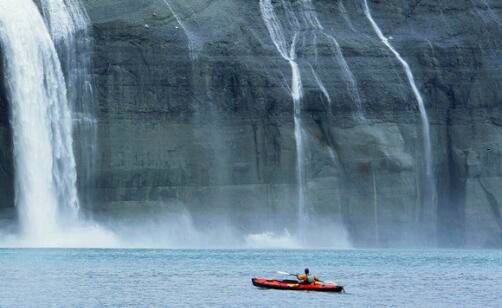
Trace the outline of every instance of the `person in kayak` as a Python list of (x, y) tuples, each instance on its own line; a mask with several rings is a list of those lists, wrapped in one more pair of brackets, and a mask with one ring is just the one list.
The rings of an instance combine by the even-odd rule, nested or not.
[(315, 276), (310, 274), (310, 272), (308, 268), (305, 268), (304, 273), (305, 274), (300, 274), (296, 275), (296, 278), (303, 284), (319, 284), (321, 281)]

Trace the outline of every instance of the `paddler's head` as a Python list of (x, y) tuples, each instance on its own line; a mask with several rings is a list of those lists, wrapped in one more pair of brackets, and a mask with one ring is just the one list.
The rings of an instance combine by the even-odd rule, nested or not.
[(304, 271), (307, 276), (309, 273), (309, 269), (307, 268), (306, 267)]

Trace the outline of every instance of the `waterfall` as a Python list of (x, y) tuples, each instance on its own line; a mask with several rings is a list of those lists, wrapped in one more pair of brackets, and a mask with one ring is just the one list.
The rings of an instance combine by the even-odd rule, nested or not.
[(364, 0), (364, 13), (371, 24), (375, 32), (384, 45), (393, 53), (402, 66), (405, 72), (413, 93), (417, 101), (422, 123), (423, 135), (424, 158), (425, 162), (425, 189), (424, 193), (425, 195), (424, 199), (428, 200), (425, 204), (429, 206), (431, 211), (428, 215), (434, 215), (436, 194), (436, 189), (434, 181), (431, 140), (430, 133), (430, 126), (423, 98), (416, 84), (414, 76), (409, 65), (402, 57), (399, 53), (391, 44), (388, 38), (384, 35), (372, 16), (367, 0)]
[[(309, 221), (309, 214), (306, 208), (305, 201), (305, 184), (306, 186), (304, 159), (305, 151), (303, 142), (301, 112), (301, 101), (303, 94), (303, 89), (301, 75), (298, 63), (296, 57), (296, 46), (298, 38), (298, 32), (295, 33), (289, 45), (285, 36), (283, 28), (274, 10), (271, 0), (260, 0), (260, 8), (262, 17), (268, 30), (270, 36), (277, 50), (283, 59), (289, 63), (291, 70), (291, 94), (293, 102), (294, 112), (294, 128), (297, 158), (297, 174), (298, 196), (298, 216), (300, 229)], [(299, 22), (293, 16), (289, 16), (290, 24)], [(300, 231), (300, 236), (303, 236), (302, 231)]]
[(340, 0), (338, 4), (338, 8), (342, 15), (342, 16), (349, 27), (353, 32), (357, 33), (357, 31), (354, 26), (349, 16), (346, 8), (343, 2), (343, 0)]
[(313, 66), (309, 63), (309, 67), (310, 65), (312, 75), (313, 75), (316, 82), (321, 91), (329, 103), (331, 103), (331, 98), (324, 84), (318, 75)]
[[(77, 192), (77, 173), (73, 147), (73, 128), (71, 108), (62, 66), (49, 29), (52, 25), (54, 39), (64, 41), (68, 38), (63, 33), (61, 26), (55, 26), (56, 20), (48, 18), (48, 27), (44, 22), (36, 4), (31, 0), (0, 0), (0, 45), (3, 51), (5, 72), (5, 81), (11, 112), (11, 123), (13, 135), (13, 149), (15, 173), (15, 201), (19, 216), (21, 233), (19, 238), (1, 244), (9, 246), (84, 247), (115, 247), (118, 242), (115, 235), (94, 224), (78, 219), (79, 200)], [(62, 19), (61, 23), (68, 26), (65, 22), (70, 19)], [(52, 15), (60, 18), (65, 15)], [(76, 73), (72, 70), (69, 75)]]
[(61, 222), (58, 218), (61, 210), (75, 212), (78, 207), (75, 161), (72, 148), (72, 119), (67, 99), (66, 86), (61, 67), (55, 47), (36, 5), (30, 0), (0, 0), (0, 36), (5, 57), (6, 83), (11, 105), (11, 123), (13, 131), (13, 141), (16, 173), (15, 177), (16, 205), (19, 210), (21, 226), (25, 236), (35, 241), (57, 232)]
[[(327, 32), (320, 21), (315, 10), (312, 0), (303, 0), (304, 12), (304, 16), (308, 24), (323, 35), (332, 42), (332, 47), (336, 62), (341, 66), (345, 79), (347, 82), (347, 88), (352, 100), (356, 105), (357, 113), (359, 118), (364, 119), (364, 115), (361, 98), (359, 92), (357, 82), (345, 58), (342, 50), (335, 36)], [(323, 89), (318, 82), (319, 87), (323, 92)], [(318, 80), (317, 79), (316, 75), (313, 76)]]
[[(77, 141), (75, 148), (76, 158), (78, 165), (79, 181), (88, 185), (95, 170), (94, 163), (96, 159), (97, 129), (97, 122), (95, 116), (95, 108), (93, 96), (92, 80), (90, 70), (90, 52), (91, 48), (89, 30), (89, 19), (79, 0), (40, 0), (41, 7), (44, 18), (61, 60), (63, 72), (67, 86), (67, 97), (72, 113), (74, 134)], [(88, 191), (80, 197), (88, 197)]]
[(191, 58), (194, 59), (196, 58), (196, 52), (200, 51), (201, 48), (198, 45), (199, 40), (192, 31), (189, 30), (187, 26), (179, 16), (168, 1), (167, 0), (163, 0), (163, 1), (175, 18), (177, 22), (185, 34), (187, 38), (188, 43), (188, 47)]
[(373, 202), (374, 218), (374, 222), (375, 230), (374, 228), (375, 236), (375, 243), (379, 246), (380, 238), (379, 213), (380, 213), (379, 208), (378, 198), (377, 183), (375, 168), (373, 164), (371, 166), (372, 174)]
[(354, 102), (355, 102), (358, 114), (362, 118), (364, 118), (364, 114), (363, 110), (362, 103), (359, 92), (357, 83), (353, 74), (351, 70), (346, 61), (341, 48), (338, 42), (334, 36), (324, 33), (325, 36), (332, 40), (334, 48), (334, 52), (336, 60), (341, 66), (344, 73), (345, 77), (348, 82), (347, 85), (349, 94)]

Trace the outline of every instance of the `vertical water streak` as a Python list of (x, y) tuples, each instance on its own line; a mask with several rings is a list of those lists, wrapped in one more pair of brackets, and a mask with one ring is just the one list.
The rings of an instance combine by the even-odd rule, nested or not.
[(356, 106), (357, 111), (358, 115), (361, 119), (365, 119), (363, 110), (362, 101), (359, 92), (357, 82), (345, 58), (342, 50), (335, 36), (330, 34), (325, 30), (320, 21), (315, 10), (315, 8), (311, 0), (303, 0), (304, 12), (305, 19), (307, 20), (307, 23), (311, 25), (315, 30), (319, 32), (332, 42), (333, 50), (335, 57), (336, 62), (340, 65), (344, 74), (344, 77), (347, 83), (347, 88), (348, 92)]
[(314, 51), (314, 63), (316, 66), (316, 68), (319, 64), (319, 55), (317, 45), (318, 45), (318, 41), (317, 34), (315, 33), (313, 33), (312, 42), (312, 46), (315, 46)]
[(499, 19), (488, 2), (486, 1), (488, 0), (480, 0), (481, 3), (484, 8), (488, 13), (491, 19), (500, 26), (501, 24), (501, 23)]
[[(303, 142), (301, 112), (301, 101), (303, 94), (303, 89), (300, 69), (296, 59), (296, 46), (298, 38), (298, 33), (296, 32), (293, 37), (289, 48), (283, 28), (274, 10), (271, 0), (260, 0), (260, 8), (261, 14), (270, 36), (277, 50), (283, 59), (289, 63), (291, 70), (291, 92), (294, 108), (294, 128), (297, 157), (297, 167), (298, 213), (299, 227), (303, 228), (309, 219), (309, 214), (306, 208), (305, 201), (305, 184), (306, 186), (304, 160), (305, 152)], [(295, 18), (289, 17), (290, 23), (295, 23)], [(300, 228), (300, 236), (303, 236), (303, 232)]]
[(299, 30), (301, 27), (300, 21), (299, 20), (295, 13), (290, 1), (281, 0), (282, 7), (284, 8), (284, 11), (286, 19), (291, 29)]
[(372, 163), (371, 167), (372, 171), (373, 192), (373, 196), (374, 214), (375, 237), (375, 241), (377, 245), (378, 245), (380, 241), (380, 237), (379, 216), (378, 199), (377, 184), (375, 168)]
[(331, 103), (331, 98), (324, 84), (316, 72), (313, 66), (309, 63), (309, 65), (311, 69), (312, 74), (314, 77), (318, 86), (330, 105)]
[(364, 118), (364, 114), (363, 109), (362, 102), (356, 80), (343, 54), (343, 52), (338, 42), (334, 36), (324, 33), (325, 36), (333, 42), (335, 58), (337, 62), (341, 65), (345, 78), (347, 81), (347, 89), (353, 101), (355, 102), (358, 114), (362, 118)]
[(170, 11), (175, 18), (177, 22), (184, 32), (187, 38), (188, 43), (188, 47), (190, 55), (190, 56), (193, 60), (196, 56), (195, 52), (199, 49), (197, 45), (198, 40), (195, 36), (192, 31), (189, 30), (187, 26), (179, 16), (168, 1), (167, 0), (163, 0), (163, 1)]
[(417, 101), (422, 123), (423, 135), (424, 158), (425, 162), (425, 200), (429, 200), (425, 203), (429, 206), (431, 211), (428, 215), (434, 215), (436, 194), (436, 189), (434, 181), (432, 153), (431, 139), (430, 134), (430, 126), (428, 117), (423, 98), (416, 84), (414, 76), (409, 65), (391, 44), (388, 38), (384, 35), (372, 16), (367, 0), (364, 0), (364, 12), (372, 27), (375, 32), (384, 45), (391, 51), (402, 66), (404, 70), (413, 93)]
[(324, 28), (319, 20), (314, 6), (312, 2), (312, 0), (303, 0), (304, 11), (304, 15), (308, 23), (314, 28), (320, 30), (324, 30)]
[(90, 61), (91, 41), (89, 31), (89, 19), (85, 10), (79, 0), (40, 0), (42, 11), (60, 58), (67, 87), (67, 94), (72, 113), (74, 134), (77, 141), (74, 148), (77, 158), (79, 175), (78, 179), (86, 188), (83, 192), (84, 201), (88, 199), (89, 191), (88, 187), (95, 170), (94, 163), (96, 159), (97, 129), (91, 72), (90, 71), (91, 65)]
[(4, 53), (6, 73), (5, 77), (11, 108), (11, 120), (14, 148), (16, 205), (20, 215), (21, 228), (26, 237), (34, 241), (44, 241), (46, 237), (58, 232), (60, 223), (58, 219), (61, 208), (71, 208), (76, 209), (78, 205), (75, 164), (72, 146), (72, 121), (70, 109), (68, 105), (65, 80), (56, 50), (46, 26), (33, 0), (0, 0), (0, 39)]
[(353, 32), (357, 32), (349, 16), (346, 8), (343, 2), (343, 0), (340, 0), (338, 3), (338, 8), (342, 15), (342, 16), (349, 27)]

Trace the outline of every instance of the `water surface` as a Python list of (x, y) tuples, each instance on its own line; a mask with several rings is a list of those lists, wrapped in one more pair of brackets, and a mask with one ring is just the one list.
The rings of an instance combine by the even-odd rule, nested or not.
[[(502, 306), (502, 251), (476, 250), (339, 250), (316, 251), (292, 250), (155, 250), (29, 249), (0, 249), (0, 306), (144, 306), (252, 306), (261, 307), (297, 305), (322, 306), (453, 306), (482, 306), (491, 307)], [(253, 287), (249, 279), (255, 276), (279, 276), (275, 271), (301, 271), (306, 265), (323, 279), (339, 282), (347, 287), (347, 294), (332, 294), (309, 292), (266, 290)]]

